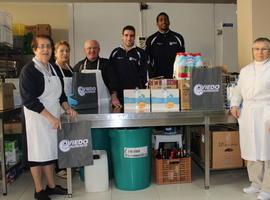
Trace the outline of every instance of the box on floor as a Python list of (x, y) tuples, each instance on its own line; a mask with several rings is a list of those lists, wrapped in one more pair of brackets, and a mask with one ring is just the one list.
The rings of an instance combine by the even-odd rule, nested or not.
[[(229, 130), (225, 128), (216, 128), (211, 131), (210, 148), (210, 167), (213, 169), (222, 169), (235, 168), (239, 168), (243, 166), (243, 162), (241, 156), (239, 138), (239, 131)], [(205, 149), (205, 143), (204, 130), (203, 128), (196, 130), (201, 132), (200, 133), (200, 141), (199, 154), (201, 161), (205, 161), (205, 155), (204, 157)]]

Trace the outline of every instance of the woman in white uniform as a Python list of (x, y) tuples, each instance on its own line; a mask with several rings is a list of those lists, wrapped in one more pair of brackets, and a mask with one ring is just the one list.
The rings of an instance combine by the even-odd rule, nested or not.
[(238, 118), (240, 133), (240, 139), (241, 155), (243, 159), (247, 160), (247, 167), (249, 178), (251, 185), (248, 187), (243, 189), (244, 192), (249, 194), (258, 193), (257, 199), (266, 200), (270, 200), (270, 40), (266, 38), (258, 38), (253, 42), (252, 50), (254, 61), (248, 65), (241, 69), (239, 79), (231, 101), (231, 112), (234, 117)]
[[(50, 200), (50, 195), (63, 195), (67, 194), (67, 190), (58, 185), (55, 185), (54, 174), (54, 165), (57, 158), (57, 129), (60, 128), (60, 109), (61, 107), (69, 114), (73, 117), (77, 114), (67, 103), (67, 99), (61, 85), (61, 82), (55, 71), (55, 70), (49, 62), (52, 54), (52, 41), (50, 37), (46, 36), (38, 36), (32, 40), (32, 46), (35, 56), (31, 62), (24, 66), (20, 76), (20, 90), (24, 111), (26, 127), (27, 142), (28, 160), (35, 187), (34, 198), (40, 200)], [(42, 184), (42, 175), (45, 175), (47, 183), (45, 191)]]

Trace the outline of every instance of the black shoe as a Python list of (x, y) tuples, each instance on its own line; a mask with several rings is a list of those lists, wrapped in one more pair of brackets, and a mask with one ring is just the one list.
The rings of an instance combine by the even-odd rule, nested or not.
[(67, 195), (67, 189), (63, 188), (59, 185), (56, 185), (55, 188), (50, 188), (47, 184), (46, 190), (45, 188), (45, 192), (49, 195)]
[(51, 200), (51, 199), (48, 195), (45, 190), (41, 190), (40, 192), (36, 192), (35, 190), (34, 197), (35, 199), (40, 200)]

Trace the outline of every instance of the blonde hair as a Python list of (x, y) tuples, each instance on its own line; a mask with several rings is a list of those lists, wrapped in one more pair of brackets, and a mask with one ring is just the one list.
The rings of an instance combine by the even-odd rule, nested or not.
[(70, 52), (70, 47), (69, 43), (65, 40), (60, 40), (62, 41), (57, 42), (54, 47), (55, 47), (55, 54), (56, 52), (61, 45), (65, 45), (68, 49)]

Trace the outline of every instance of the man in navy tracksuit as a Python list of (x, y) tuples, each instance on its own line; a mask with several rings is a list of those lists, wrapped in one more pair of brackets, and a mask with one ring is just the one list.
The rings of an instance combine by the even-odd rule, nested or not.
[[(122, 31), (122, 44), (118, 47), (113, 50), (110, 56), (111, 68), (111, 76), (115, 76), (114, 80), (117, 80), (117, 88), (118, 86), (117, 93), (114, 95), (118, 97), (121, 103), (123, 103), (123, 89), (133, 89), (137, 88), (141, 89), (146, 87), (145, 85), (147, 81), (148, 58), (144, 50), (140, 48), (135, 46), (135, 28), (132, 26), (125, 26)], [(112, 102), (113, 100), (113, 94), (112, 96)]]
[(178, 33), (174, 32), (169, 29), (170, 22), (169, 17), (166, 13), (163, 12), (158, 15), (156, 19), (157, 25), (159, 30), (148, 38), (146, 42), (146, 51), (150, 58), (150, 65), (151, 63), (150, 72), (150, 78), (154, 77), (163, 76), (166, 78), (172, 78), (173, 74), (173, 66), (177, 51), (178, 52), (185, 52), (185, 47), (184, 38)]

